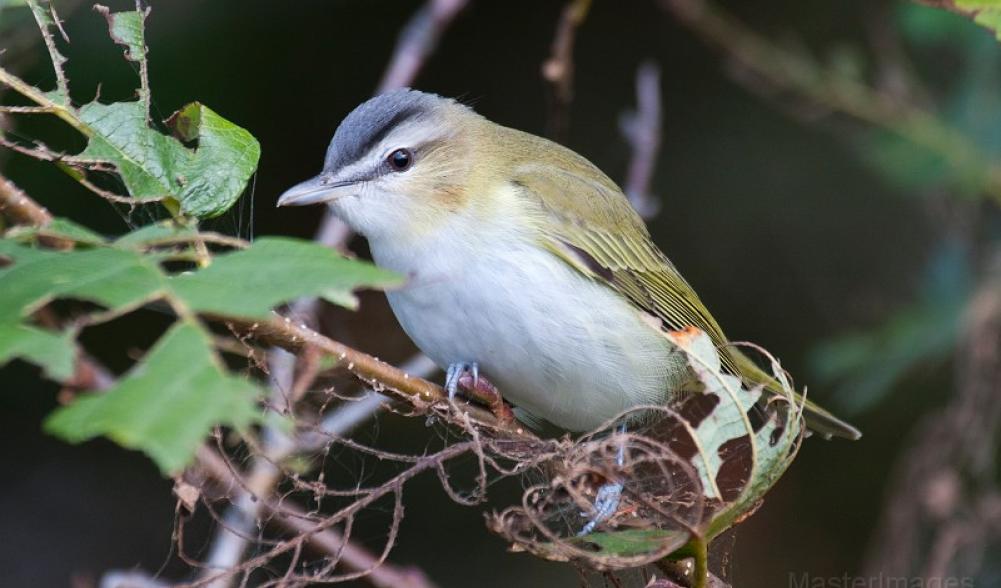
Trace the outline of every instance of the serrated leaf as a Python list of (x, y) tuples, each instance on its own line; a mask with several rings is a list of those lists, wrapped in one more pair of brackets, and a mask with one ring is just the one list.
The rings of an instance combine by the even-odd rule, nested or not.
[(335, 304), (352, 307), (355, 302), (352, 290), (365, 287), (388, 287), (399, 285), (402, 281), (398, 275), (363, 262), (346, 258), (331, 249), (315, 243), (285, 238), (263, 238), (257, 240), (249, 249), (218, 256), (209, 267), (196, 272), (179, 276), (171, 280), (171, 288), (194, 310), (205, 312), (263, 318), (277, 304), (301, 296), (320, 295)]
[(138, 62), (145, 60), (146, 56), (145, 33), (144, 28), (145, 14), (137, 11), (126, 11), (113, 13), (105, 6), (95, 4), (94, 8), (106, 18), (112, 40), (125, 48), (125, 56), (129, 61)]
[[(127, 310), (160, 297), (172, 298), (194, 311), (249, 318), (264, 318), (274, 306), (301, 296), (321, 296), (335, 303), (348, 306), (354, 301), (352, 291), (359, 288), (390, 287), (401, 283), (401, 277), (365, 262), (346, 258), (331, 249), (310, 242), (284, 238), (261, 238), (247, 250), (218, 255), (209, 267), (172, 277), (160, 267), (155, 256), (145, 255), (131, 247), (159, 234), (157, 229), (141, 229), (131, 237), (123, 237), (119, 246), (102, 245), (93, 248), (62, 251), (34, 248), (9, 239), (0, 239), (0, 258), (8, 262), (0, 270), (0, 325), (16, 325), (25, 321), (30, 314), (54, 299), (71, 298), (93, 302), (113, 311)], [(37, 359), (38, 355), (22, 355), (27, 360)]]
[[(693, 439), (697, 448), (692, 463), (699, 475), (705, 497), (723, 502), (724, 506), (712, 514), (707, 535), (710, 539), (731, 525), (743, 514), (749, 512), (784, 472), (795, 456), (803, 425), (799, 407), (793, 401), (793, 391), (786, 389), (786, 398), (772, 401), (774, 410), (766, 415), (765, 422), (755, 429), (749, 415), (761, 398), (761, 387), (749, 389), (743, 387), (739, 378), (723, 372), (718, 352), (708, 335), (701, 330), (690, 330), (668, 333), (669, 338), (686, 353), (689, 366), (703, 387), (701, 394), (716, 395), (720, 400), (711, 411), (695, 428)], [(734, 450), (734, 441), (743, 449), (751, 452), (746, 481), (735, 496), (728, 496), (718, 484), (724, 462)]]
[(67, 219), (59, 217), (52, 219), (45, 227), (31, 226), (15, 226), (4, 235), (8, 238), (17, 240), (32, 239), (40, 237), (51, 237), (74, 242), (80, 244), (93, 245), (104, 244), (105, 240), (102, 236), (81, 225)]
[(196, 103), (187, 106), (172, 117), (175, 122), (183, 120), (197, 141), (197, 148), (188, 148), (175, 138), (165, 135), (147, 126), (145, 108), (141, 102), (125, 102), (110, 104), (93, 102), (79, 108), (79, 117), (93, 132), (87, 146), (78, 157), (85, 160), (114, 164), (131, 196), (142, 199), (162, 199), (176, 204), (182, 213), (202, 218), (209, 218), (225, 212), (240, 196), (256, 166), (260, 155), (259, 144), (250, 133), (226, 120), (207, 107)]
[(1001, 0), (953, 0), (956, 10), (970, 17), (978, 24), (992, 31), (997, 39), (1001, 41)]
[(75, 347), (72, 333), (57, 333), (22, 324), (7, 324), (0, 322), (0, 365), (15, 359), (21, 359), (41, 366), (52, 379), (63, 380), (70, 378), (74, 370)]
[(52, 299), (63, 297), (91, 301), (113, 309), (132, 306), (154, 297), (165, 286), (165, 278), (155, 262), (130, 251), (106, 247), (68, 252), (38, 249), (22, 245), (9, 240), (0, 240), (0, 257), (10, 258), (12, 264), (0, 269), (0, 323), (17, 322)]
[(204, 439), (216, 424), (244, 428), (260, 416), (255, 403), (262, 390), (248, 380), (227, 375), (221, 367), (205, 331), (192, 324), (180, 322), (165, 334), (136, 367), (113, 387), (105, 392), (86, 395), (67, 407), (60, 408), (46, 420), (45, 430), (74, 444), (103, 435), (126, 447), (141, 450), (152, 458), (165, 474), (176, 473), (189, 463)]
[(206, 106), (196, 102), (187, 105), (167, 120), (172, 127), (184, 129), (182, 137), (187, 141), (197, 141), (197, 148), (190, 157), (180, 169), (181, 175), (179, 179), (182, 189), (180, 199), (182, 212), (201, 218), (218, 216), (230, 208), (240, 196), (250, 177), (256, 169), (260, 154), (260, 145), (249, 132), (225, 119)]

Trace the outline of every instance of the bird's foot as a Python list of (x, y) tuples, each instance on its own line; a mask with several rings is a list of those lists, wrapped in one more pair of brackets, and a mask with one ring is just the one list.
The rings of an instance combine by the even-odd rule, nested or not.
[[(597, 491), (591, 513), (581, 513), (586, 516), (590, 514), (588, 521), (576, 536), (580, 537), (588, 535), (600, 524), (606, 521), (616, 514), (621, 502), (624, 485), (618, 481), (604, 483)], [(616, 456), (616, 464), (621, 468), (624, 464), (624, 444), (620, 444)], [(621, 424), (617, 429), (617, 433), (623, 434), (627, 431), (625, 425)]]
[(457, 393), (460, 379), (463, 375), (467, 374), (471, 375), (474, 382), (479, 381), (479, 368), (477, 363), (473, 362), (456, 362), (449, 365), (446, 371), (445, 389), (448, 395), (449, 400), (453, 401)]
[(593, 507), (593, 511), (588, 521), (577, 535), (579, 537), (585, 536), (591, 533), (598, 525), (611, 518), (617, 512), (624, 487), (621, 482), (610, 482), (602, 485), (598, 490)]
[(516, 419), (511, 408), (504, 400), (499, 390), (487, 379), (475, 373), (471, 374), (467, 373), (459, 376), (458, 385), (473, 398), (487, 405), (496, 418), (502, 423), (510, 423)]

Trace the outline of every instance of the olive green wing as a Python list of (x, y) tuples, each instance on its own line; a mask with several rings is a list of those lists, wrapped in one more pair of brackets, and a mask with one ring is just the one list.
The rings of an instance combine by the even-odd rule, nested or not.
[[(781, 392), (781, 386), (768, 374), (728, 342), (721, 328), (691, 287), (665, 255), (653, 242), (644, 223), (615, 184), (586, 160), (579, 159), (561, 160), (558, 165), (532, 163), (517, 167), (514, 181), (530, 204), (538, 207), (541, 222), (537, 223), (543, 246), (590, 279), (606, 284), (641, 310), (659, 321), (665, 330), (680, 330), (693, 326), (707, 333), (718, 349), (724, 365), (731, 372), (754, 384), (759, 384), (773, 392)], [(856, 429), (810, 401), (804, 401), (804, 413), (810, 427), (822, 435), (857, 439), (861, 435)]]

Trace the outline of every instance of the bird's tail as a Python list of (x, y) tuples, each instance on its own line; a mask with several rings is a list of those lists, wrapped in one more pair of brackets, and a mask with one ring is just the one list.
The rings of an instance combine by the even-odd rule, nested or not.
[[(803, 413), (807, 426), (813, 431), (826, 438), (837, 437), (853, 440), (859, 439), (862, 435), (859, 430), (808, 399), (803, 398), (800, 394), (794, 392), (796, 402), (803, 406)], [(782, 387), (774, 378), (762, 369), (750, 358), (735, 347), (729, 347), (728, 353), (740, 374), (747, 382), (756, 385), (762, 385), (767, 390), (773, 393), (782, 393)]]

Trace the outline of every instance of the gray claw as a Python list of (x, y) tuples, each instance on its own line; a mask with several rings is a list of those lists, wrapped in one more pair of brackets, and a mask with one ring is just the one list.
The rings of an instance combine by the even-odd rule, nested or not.
[(600, 487), (595, 498), (593, 515), (577, 535), (578, 537), (590, 534), (599, 524), (612, 517), (616, 512), (620, 502), (623, 489), (623, 484), (617, 482), (604, 484)]
[[(609, 482), (601, 486), (596, 495), (593, 507), (593, 515), (577, 535), (579, 537), (588, 535), (601, 523), (610, 518), (615, 514), (620, 503), (624, 485), (620, 482)], [(624, 464), (624, 443), (618, 449), (616, 456), (616, 462), (621, 468)], [(623, 435), (626, 431), (625, 424), (620, 424), (616, 431)]]
[(473, 375), (474, 385), (478, 382), (478, 375), (479, 371), (478, 364), (474, 362), (457, 362), (449, 365), (446, 371), (446, 376), (445, 387), (450, 401), (454, 400), (458, 390), (459, 380), (464, 373), (469, 372)]

